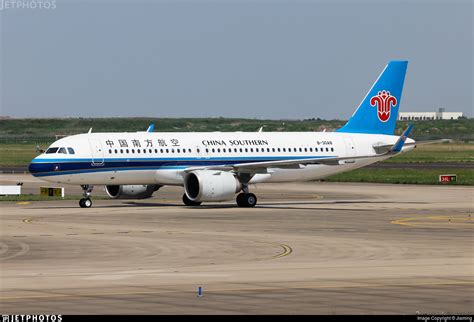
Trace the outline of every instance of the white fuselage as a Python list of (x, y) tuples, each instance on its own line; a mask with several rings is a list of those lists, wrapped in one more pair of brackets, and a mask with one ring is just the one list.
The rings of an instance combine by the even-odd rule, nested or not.
[[(89, 185), (131, 185), (136, 184), (183, 185), (183, 174), (193, 168), (202, 168), (207, 166), (294, 159), (363, 156), (377, 155), (373, 145), (393, 145), (399, 137), (390, 135), (360, 134), (333, 132), (202, 132), (182, 133), (139, 132), (135, 133), (91, 133), (75, 135), (61, 139), (53, 143), (50, 147), (65, 148), (52, 153), (44, 153), (35, 158), (30, 165), (30, 173), (44, 180), (57, 183)], [(326, 165), (318, 164), (287, 168), (270, 168), (264, 173), (256, 173), (249, 183), (301, 181), (311, 180), (362, 167), (385, 159), (390, 156), (345, 160), (338, 165)], [(414, 148), (406, 146), (403, 151)], [(410, 138), (406, 142), (414, 142)]]

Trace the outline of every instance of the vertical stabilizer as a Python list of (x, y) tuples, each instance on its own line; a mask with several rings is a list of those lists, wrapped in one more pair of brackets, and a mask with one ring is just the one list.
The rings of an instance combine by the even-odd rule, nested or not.
[(399, 109), (404, 81), (408, 62), (406, 61), (390, 61), (386, 66), (380, 75), (366, 95), (355, 112), (345, 125), (337, 131), (339, 132), (358, 133), (383, 134), (391, 135), (394, 133)]

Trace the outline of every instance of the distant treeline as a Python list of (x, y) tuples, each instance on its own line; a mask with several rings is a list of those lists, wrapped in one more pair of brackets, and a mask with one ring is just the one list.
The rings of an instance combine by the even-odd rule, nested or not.
[[(53, 119), (0, 119), (0, 133), (1, 143), (44, 143), (53, 141), (58, 136), (65, 136), (87, 132), (91, 128), (96, 132), (128, 132), (145, 131), (150, 123), (154, 123), (156, 132), (174, 132), (235, 131), (254, 132), (263, 126), (263, 131), (267, 132), (274, 131), (333, 131), (343, 125), (347, 121), (339, 120), (325, 120), (317, 119), (295, 120), (270, 120), (248, 119), (218, 118), (154, 118), (139, 117), (135, 118), (75, 118)], [(445, 138), (461, 141), (474, 141), (474, 119), (463, 118), (458, 120), (435, 120), (410, 122), (415, 124), (411, 137), (418, 140)], [(400, 134), (409, 122), (398, 121), (396, 133)]]

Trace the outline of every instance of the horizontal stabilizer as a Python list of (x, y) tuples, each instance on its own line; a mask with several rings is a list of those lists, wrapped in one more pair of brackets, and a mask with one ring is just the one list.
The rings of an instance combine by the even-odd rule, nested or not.
[(401, 152), (406, 140), (413, 128), (413, 126), (411, 123), (407, 128), (402, 134), (397, 141), (391, 148), (389, 151), (393, 153), (396, 153)]
[[(452, 143), (453, 140), (449, 139), (439, 139), (435, 140), (432, 140), (420, 141), (405, 143), (404, 146), (411, 146), (426, 145), (431, 144), (448, 143)], [(394, 145), (374, 145), (373, 147), (377, 153), (386, 153), (386, 152), (390, 151), (393, 146)]]

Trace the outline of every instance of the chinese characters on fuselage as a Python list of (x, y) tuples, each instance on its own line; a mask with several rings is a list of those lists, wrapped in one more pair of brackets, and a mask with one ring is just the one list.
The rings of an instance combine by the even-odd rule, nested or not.
[(123, 139), (118, 139), (117, 141), (109, 139), (108, 138), (105, 142), (109, 148), (120, 147), (138, 147), (138, 148), (142, 147), (146, 148), (161, 147), (166, 147), (170, 146), (179, 148), (180, 144), (178, 139), (168, 139), (170, 140), (160, 139), (155, 140), (149, 139), (142, 140), (134, 139), (129, 140)]

